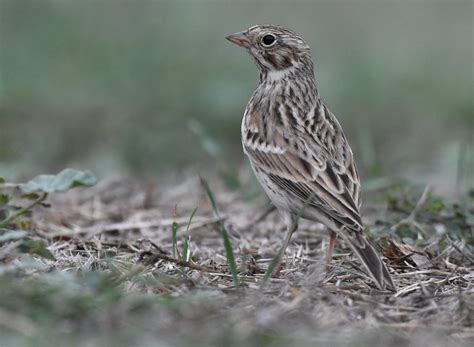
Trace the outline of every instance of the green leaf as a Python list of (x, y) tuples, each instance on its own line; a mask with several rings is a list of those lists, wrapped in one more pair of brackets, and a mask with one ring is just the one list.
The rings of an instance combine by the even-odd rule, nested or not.
[(469, 198), (474, 200), (474, 188), (473, 188), (469, 190), (468, 195)]
[(428, 210), (434, 213), (438, 213), (442, 211), (445, 207), (445, 205), (443, 201), (439, 198), (433, 197), (429, 197), (428, 201), (427, 202), (427, 206)]
[(4, 184), (6, 182), (4, 178), (2, 177), (0, 177), (0, 184)]
[(412, 210), (416, 207), (416, 203), (412, 202), (414, 201), (404, 200), (402, 204), (402, 207), (408, 210)]
[(79, 171), (71, 169), (66, 169), (55, 175), (39, 175), (28, 182), (19, 186), (21, 190), (24, 194), (30, 194), (38, 191), (47, 193), (58, 192), (64, 192), (74, 187), (87, 186), (93, 186), (97, 181), (96, 177), (89, 171)]
[(45, 243), (41, 240), (26, 239), (19, 247), (20, 250), (25, 253), (36, 254), (44, 258), (51, 260), (56, 260), (54, 256), (46, 247)]
[(0, 207), (4, 205), (8, 204), (8, 203), (10, 200), (10, 196), (6, 194), (1, 194), (0, 192)]
[(27, 236), (28, 234), (28, 232), (21, 230), (12, 230), (0, 235), (0, 244), (11, 241), (19, 240)]

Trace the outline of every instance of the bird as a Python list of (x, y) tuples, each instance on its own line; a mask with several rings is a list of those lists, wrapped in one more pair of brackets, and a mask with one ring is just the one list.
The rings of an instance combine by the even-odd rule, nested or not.
[(243, 150), (247, 156), (257, 179), (285, 222), (287, 231), (280, 253), (283, 254), (298, 226), (298, 217), (323, 224), (328, 228), (330, 234), (326, 256), (327, 264), (331, 261), (337, 236), (341, 237), (359, 258), (378, 288), (382, 290), (394, 290), (395, 286), (388, 270), (373, 246), (364, 235), (360, 210), (361, 206), (361, 185), (352, 150), (340, 124), (321, 98), (315, 79), (313, 62), (310, 48), (306, 42), (293, 31), (281, 26), (267, 24), (252, 26), (246, 30), (226, 36), (227, 40), (245, 49), (256, 64), (259, 74), (259, 82), (246, 107), (241, 125), (241, 135)]

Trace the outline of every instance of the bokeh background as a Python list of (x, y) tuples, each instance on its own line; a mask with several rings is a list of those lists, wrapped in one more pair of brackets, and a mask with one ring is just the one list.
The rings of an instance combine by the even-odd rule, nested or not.
[(68, 166), (91, 170), (103, 177), (115, 173), (168, 175), (189, 170), (211, 170), (222, 168), (248, 170), (240, 146), (240, 122), (247, 101), (259, 81), (256, 69), (246, 52), (226, 42), (225, 35), (259, 23), (283, 24), (300, 33), (312, 47), (317, 79), (322, 96), (344, 126), (365, 179), (404, 177), (416, 181), (429, 181), (446, 191), (474, 185), (473, 2), (452, 0), (430, 1), (178, 1), (106, 1), (40, 1), (0, 0), (0, 174), (9, 178), (34, 176), (39, 173), (54, 172)]

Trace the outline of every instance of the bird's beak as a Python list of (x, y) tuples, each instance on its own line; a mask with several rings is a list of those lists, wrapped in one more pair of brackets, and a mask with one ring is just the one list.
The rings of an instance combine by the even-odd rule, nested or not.
[(247, 31), (243, 31), (241, 32), (235, 33), (227, 36), (226, 39), (233, 43), (237, 45), (245, 48), (249, 48), (250, 46), (250, 40), (248, 36)]

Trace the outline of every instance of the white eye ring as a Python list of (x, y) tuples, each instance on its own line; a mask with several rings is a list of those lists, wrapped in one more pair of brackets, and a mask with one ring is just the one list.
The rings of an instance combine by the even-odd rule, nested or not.
[(265, 47), (270, 47), (274, 45), (277, 41), (275, 36), (271, 34), (267, 34), (262, 37), (262, 45)]

